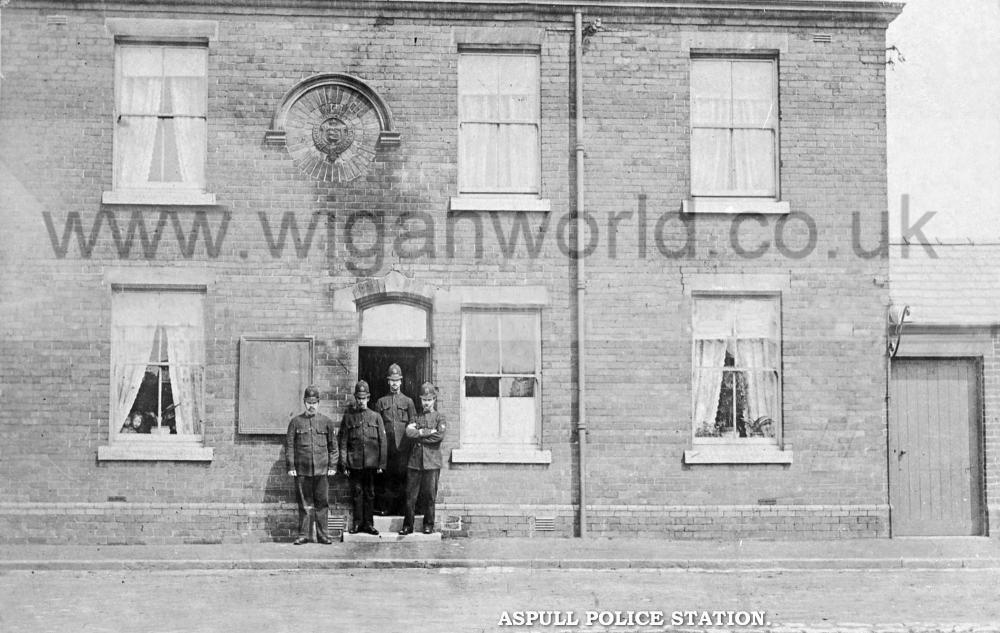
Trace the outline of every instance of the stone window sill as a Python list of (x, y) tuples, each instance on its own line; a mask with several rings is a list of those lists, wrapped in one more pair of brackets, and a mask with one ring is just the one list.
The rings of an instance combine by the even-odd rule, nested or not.
[(461, 448), (452, 450), (451, 461), (454, 464), (479, 463), (522, 464), (550, 464), (552, 460), (551, 451), (528, 447), (523, 448), (517, 447), (476, 447), (474, 448)]
[(103, 192), (102, 203), (109, 205), (157, 205), (180, 206), (216, 206), (215, 194), (195, 191), (169, 190), (116, 190)]
[(519, 196), (515, 195), (501, 196), (455, 196), (450, 199), (450, 211), (455, 212), (469, 211), (546, 212), (551, 211), (551, 200), (530, 196)]
[(201, 444), (184, 440), (160, 440), (149, 438), (149, 441), (137, 441), (117, 442), (111, 445), (98, 447), (98, 461), (170, 461), (211, 462), (214, 457), (214, 448), (201, 446)]
[(693, 197), (682, 201), (682, 212), (686, 214), (752, 214), (785, 215), (790, 213), (790, 202), (764, 198), (751, 198), (725, 197), (717, 198)]
[(721, 444), (695, 444), (692, 449), (684, 450), (684, 464), (791, 464), (793, 460), (793, 453), (790, 446), (786, 445), (784, 451), (775, 445), (769, 445), (753, 444), (749, 445)]

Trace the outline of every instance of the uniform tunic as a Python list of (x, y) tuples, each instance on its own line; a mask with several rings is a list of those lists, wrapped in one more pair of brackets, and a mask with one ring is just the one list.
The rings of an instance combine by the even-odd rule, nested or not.
[(318, 413), (312, 416), (298, 415), (289, 422), (286, 441), (286, 460), (287, 470), (296, 470), (298, 475), (305, 476), (326, 475), (328, 469), (336, 469), (339, 461), (339, 452), (334, 421), (326, 416)]
[(373, 528), (374, 500), (375, 494), (374, 483), (377, 469), (385, 469), (387, 460), (387, 443), (386, 436), (380, 415), (366, 408), (359, 411), (352, 409), (344, 413), (340, 431), (340, 458), (341, 466), (349, 475), (353, 504), (353, 520), (355, 529)]
[(420, 497), (425, 499), (424, 528), (433, 528), (435, 520), (436, 500), (439, 476), (443, 463), (440, 446), (446, 431), (445, 417), (439, 412), (433, 411), (429, 413), (419, 413), (413, 425), (406, 428), (406, 436), (413, 444), (409, 453), (406, 488), (406, 507), (404, 517), (404, 527), (413, 528), (417, 502)]
[(339, 461), (339, 449), (333, 420), (319, 413), (312, 416), (301, 414), (293, 418), (289, 423), (286, 440), (286, 469), (296, 471), (296, 495), (299, 512), (300, 525), (299, 536), (308, 539), (315, 523), (318, 539), (325, 542), (329, 539), (326, 530), (328, 515), (328, 471), (336, 468)]

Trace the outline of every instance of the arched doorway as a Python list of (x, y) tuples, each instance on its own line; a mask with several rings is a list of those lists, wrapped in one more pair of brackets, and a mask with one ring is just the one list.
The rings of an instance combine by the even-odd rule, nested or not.
[[(423, 382), (432, 380), (432, 368), (429, 306), (420, 301), (405, 299), (389, 299), (366, 305), (360, 310), (360, 333), (358, 355), (358, 378), (368, 382), (371, 392), (370, 406), (374, 408), (378, 399), (390, 393), (386, 377), (390, 365), (394, 363), (400, 366), (404, 377), (401, 391), (415, 401), (415, 406), (419, 406), (419, 389)], [(401, 506), (406, 478), (400, 473), (390, 472), (382, 478), (377, 490), (375, 509), (378, 514), (396, 514)]]

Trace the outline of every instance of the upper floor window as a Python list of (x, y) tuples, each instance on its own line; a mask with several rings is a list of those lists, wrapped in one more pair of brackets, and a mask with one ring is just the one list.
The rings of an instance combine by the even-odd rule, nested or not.
[(776, 443), (780, 432), (780, 367), (779, 298), (775, 296), (695, 296), (693, 313), (693, 422), (695, 443), (716, 442), (753, 442)]
[(772, 58), (741, 58), (695, 57), (691, 59), (691, 192), (693, 196), (716, 197), (778, 197), (778, 144), (779, 116), (777, 90), (777, 60)]
[(116, 109), (115, 116), (114, 181), (116, 190), (136, 190), (172, 192), (182, 191), (199, 192), (205, 190), (205, 165), (207, 141), (206, 109), (207, 95), (207, 46), (195, 44), (156, 44), (119, 42), (116, 47)]
[(458, 77), (459, 99), (459, 169), (458, 180), (459, 194), (537, 194), (540, 190), (540, 156), (539, 58), (538, 54), (483, 52), (462, 52), (459, 57)]

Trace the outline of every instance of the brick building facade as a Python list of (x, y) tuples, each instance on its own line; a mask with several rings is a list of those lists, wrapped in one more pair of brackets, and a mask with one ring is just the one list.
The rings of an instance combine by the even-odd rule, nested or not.
[[(445, 534), (855, 537), (888, 535), (885, 330), (888, 263), (878, 252), (886, 215), (884, 29), (901, 7), (875, 0), (609, 3), (563, 3), (325, 2), (270, 0), (258, 3), (14, 1), (0, 13), (0, 205), (3, 209), (0, 446), (0, 520), (4, 541), (181, 542), (285, 539), (294, 528), (294, 499), (283, 461), (283, 429), (308, 381), (321, 386), (324, 412), (338, 420), (358, 376), (380, 386), (390, 358), (403, 365), (410, 394), (424, 378), (436, 382), (449, 427), (439, 500)], [(584, 257), (573, 257), (577, 209), (587, 214)], [(346, 485), (336, 478), (334, 516), (348, 514)], [(124, 432), (133, 413), (142, 432)]]

